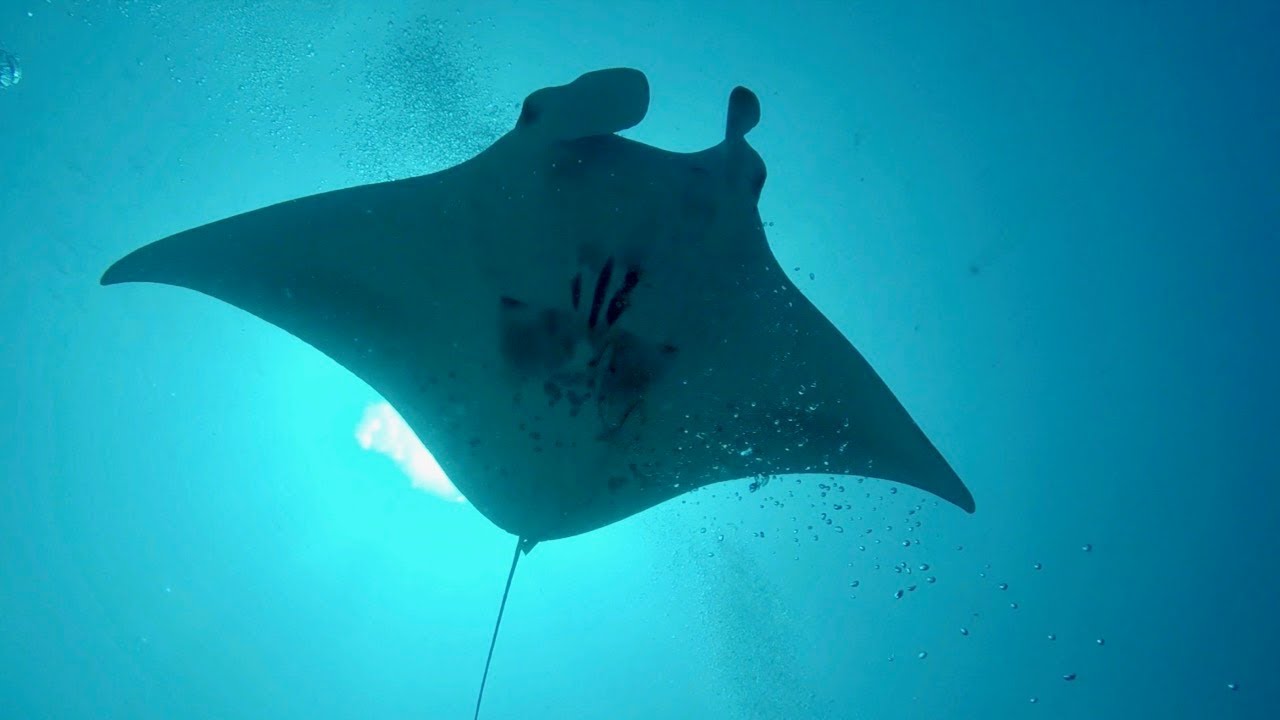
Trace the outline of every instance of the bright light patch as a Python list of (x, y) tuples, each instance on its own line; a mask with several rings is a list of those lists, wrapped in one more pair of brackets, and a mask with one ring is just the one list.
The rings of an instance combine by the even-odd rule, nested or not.
[(409, 476), (414, 487), (425, 491), (451, 502), (465, 502), (464, 498), (448, 478), (438, 463), (401, 417), (386, 401), (369, 405), (355, 432), (356, 439), (364, 449), (374, 451), (389, 457)]

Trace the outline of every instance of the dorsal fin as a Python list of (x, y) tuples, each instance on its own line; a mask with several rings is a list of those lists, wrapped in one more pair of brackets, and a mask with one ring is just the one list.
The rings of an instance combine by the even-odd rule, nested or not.
[(522, 552), (527, 554), (538, 542), (525, 538), (519, 538), (509, 571), (496, 620), (477, 698), (474, 720), (478, 720), (485, 687), (503, 614), (519, 558)]

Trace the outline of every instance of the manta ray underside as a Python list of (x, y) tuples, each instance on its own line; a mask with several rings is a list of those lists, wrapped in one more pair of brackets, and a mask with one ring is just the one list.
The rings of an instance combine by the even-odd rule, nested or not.
[(520, 537), (515, 558), (538, 542), (595, 530), (691, 490), (721, 481), (792, 473), (875, 477), (919, 487), (972, 513), (973, 496), (867, 362), (791, 282), (768, 247), (757, 208), (766, 166), (744, 137), (759, 122), (759, 100), (745, 87), (732, 90), (724, 140), (705, 151), (677, 154), (617, 136), (643, 119), (649, 104), (648, 80), (636, 69), (609, 69), (586, 74), (567, 85), (537, 90), (526, 99), (515, 127), (476, 157), (439, 173), (303, 197), (188, 230), (138, 249), (108, 268), (101, 283), (152, 282), (191, 288), (243, 309), (308, 342), (360, 377), (397, 409), (467, 499), (494, 524)]

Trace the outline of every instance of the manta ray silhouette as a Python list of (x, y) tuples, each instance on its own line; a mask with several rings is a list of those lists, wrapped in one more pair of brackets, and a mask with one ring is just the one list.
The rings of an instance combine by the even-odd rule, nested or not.
[(477, 698), (476, 717), (516, 564), (536, 543), (592, 531), (702, 486), (727, 480), (789, 474), (858, 475), (911, 484), (973, 513), (975, 504), (968, 489), (857, 350), (791, 282), (769, 249), (757, 208), (767, 171), (745, 136), (761, 119), (758, 98), (742, 86), (731, 91), (724, 140), (710, 149), (685, 155), (616, 136), (646, 115), (650, 88), (643, 72), (618, 68), (587, 73), (567, 85), (541, 89), (527, 96), (515, 127), (475, 158), (434, 174), (330, 192), (276, 204), (173, 235), (136, 250), (108, 268), (101, 283), (152, 282), (190, 288), (244, 309), (309, 343), (367, 382), (396, 408), (470, 502), (494, 524), (518, 537)]

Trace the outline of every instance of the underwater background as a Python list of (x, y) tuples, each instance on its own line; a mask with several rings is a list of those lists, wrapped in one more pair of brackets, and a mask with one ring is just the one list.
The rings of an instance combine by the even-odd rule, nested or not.
[(799, 286), (863, 353), (975, 493), (974, 516), (913, 490), (877, 480), (777, 478), (753, 492), (745, 480), (704, 489), (593, 533), (539, 545), (517, 572), (485, 696), (483, 718), (1273, 718), (1280, 703), (1278, 645), (1280, 246), (1280, 5), (1273, 2), (449, 2), (0, 0), (0, 403), (0, 718), (469, 718), (514, 540), (457, 498), (372, 389), (284, 331), (197, 293), (156, 286), (98, 287), (100, 273), (127, 250), (180, 230), (299, 195), (438, 170), (473, 156), (513, 125), (525, 94), (604, 66), (640, 67), (653, 87), (648, 119), (624, 135), (673, 150), (697, 150), (720, 141), (728, 92), (740, 83), (759, 93), (764, 113), (750, 140), (770, 169), (760, 208), (774, 252)]

